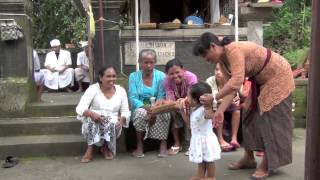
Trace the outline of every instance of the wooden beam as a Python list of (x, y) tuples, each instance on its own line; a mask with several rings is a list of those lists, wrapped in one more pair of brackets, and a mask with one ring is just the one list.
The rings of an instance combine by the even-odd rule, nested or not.
[(307, 127), (306, 140), (305, 166), (305, 180), (318, 180), (320, 176), (320, 158), (319, 154), (320, 150), (320, 107), (320, 85), (319, 81), (320, 73), (319, 69), (320, 67), (320, 14), (320, 0), (312, 0), (312, 31), (311, 53), (310, 70), (309, 79), (308, 102)]

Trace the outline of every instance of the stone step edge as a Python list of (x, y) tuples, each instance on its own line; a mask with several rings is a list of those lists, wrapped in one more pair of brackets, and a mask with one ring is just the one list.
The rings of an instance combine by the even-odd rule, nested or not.
[(16, 136), (0, 137), (0, 149), (1, 147), (2, 146), (13, 146), (18, 145), (43, 144), (62, 143), (70, 143), (85, 142), (85, 141), (82, 135), (80, 133), (78, 134), (70, 134), (48, 135), (41, 135), (21, 136)]
[(56, 123), (64, 123), (77, 122), (82, 123), (78, 120), (77, 120), (75, 116), (62, 116), (60, 117), (32, 117), (14, 118), (0, 118), (0, 126), (2, 125), (21, 124), (39, 124)]

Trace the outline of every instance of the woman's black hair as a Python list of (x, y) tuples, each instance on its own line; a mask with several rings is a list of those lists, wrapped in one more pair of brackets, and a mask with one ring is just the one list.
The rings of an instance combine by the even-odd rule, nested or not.
[(114, 69), (116, 71), (114, 67), (110, 65), (106, 65), (106, 66), (101, 67), (98, 72), (97, 83), (98, 81), (101, 85), (102, 81), (101, 83), (100, 78), (104, 76), (105, 71), (110, 68)]
[(223, 46), (230, 44), (232, 41), (232, 39), (228, 37), (224, 37), (221, 41), (219, 40), (218, 36), (214, 35), (213, 33), (207, 32), (205, 33), (203, 33), (198, 39), (193, 47), (193, 53), (195, 56), (199, 56), (203, 54), (208, 50), (209, 50), (210, 46), (212, 43), (216, 45)]
[(183, 68), (183, 65), (179, 59), (175, 58), (170, 60), (166, 63), (165, 70), (166, 74), (170, 68), (174, 66), (177, 66)]
[(199, 82), (191, 86), (190, 93), (191, 97), (195, 100), (200, 104), (200, 97), (205, 94), (209, 93), (210, 94), (212, 93), (212, 89), (211, 88), (207, 83), (203, 82)]

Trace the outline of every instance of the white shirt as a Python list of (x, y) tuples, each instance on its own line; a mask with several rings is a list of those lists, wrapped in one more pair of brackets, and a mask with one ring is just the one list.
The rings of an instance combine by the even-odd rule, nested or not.
[(80, 52), (77, 54), (77, 66), (81, 65), (85, 65), (85, 66), (89, 67), (89, 60), (84, 51)]
[(46, 56), (44, 67), (48, 66), (57, 70), (59, 70), (64, 66), (68, 65), (72, 65), (71, 55), (69, 51), (64, 50), (60, 49), (60, 51), (58, 59), (54, 51), (49, 52)]
[(89, 87), (85, 92), (81, 98), (79, 103), (76, 108), (76, 110), (77, 114), (81, 117), (85, 111), (85, 110), (89, 109), (94, 111), (99, 114), (104, 115), (110, 115), (114, 117), (118, 117), (120, 111), (120, 117), (125, 117), (126, 119), (126, 124), (123, 126), (128, 128), (130, 119), (130, 114), (131, 114), (129, 110), (127, 94), (124, 88), (118, 85), (115, 85), (116, 92), (114, 94), (110, 99), (106, 98), (100, 88), (99, 82), (90, 86)]

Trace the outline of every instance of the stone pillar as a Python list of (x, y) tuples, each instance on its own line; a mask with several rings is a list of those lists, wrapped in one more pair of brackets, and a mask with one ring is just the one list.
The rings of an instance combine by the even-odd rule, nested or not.
[(246, 24), (248, 25), (247, 33), (247, 37), (248, 41), (251, 41), (256, 43), (260, 45), (263, 45), (263, 22), (261, 21), (250, 21)]
[[(120, 45), (119, 28), (118, 24), (113, 22), (119, 22), (120, 18), (120, 6), (126, 1), (120, 0), (102, 0), (103, 7), (103, 18), (107, 20), (103, 24), (103, 37), (101, 36), (100, 29), (100, 24), (96, 22), (96, 33), (93, 42), (94, 47), (93, 49), (95, 68), (95, 72), (103, 65), (111, 65), (115, 67), (118, 72), (120, 69)], [(100, 18), (99, 7), (99, 0), (93, 0), (92, 3), (93, 11), (94, 15), (94, 19), (97, 20)], [(104, 59), (102, 59), (102, 54), (104, 50)], [(104, 47), (102, 47), (102, 42), (103, 40)]]
[(0, 89), (0, 116), (6, 116), (23, 114), (28, 101), (35, 97), (34, 84), (31, 76), (32, 62), (32, 38), (31, 34), (32, 28), (31, 20), (32, 4), (31, 0), (0, 0), (0, 19), (14, 19), (23, 30), (23, 38), (13, 41), (0, 41)]

